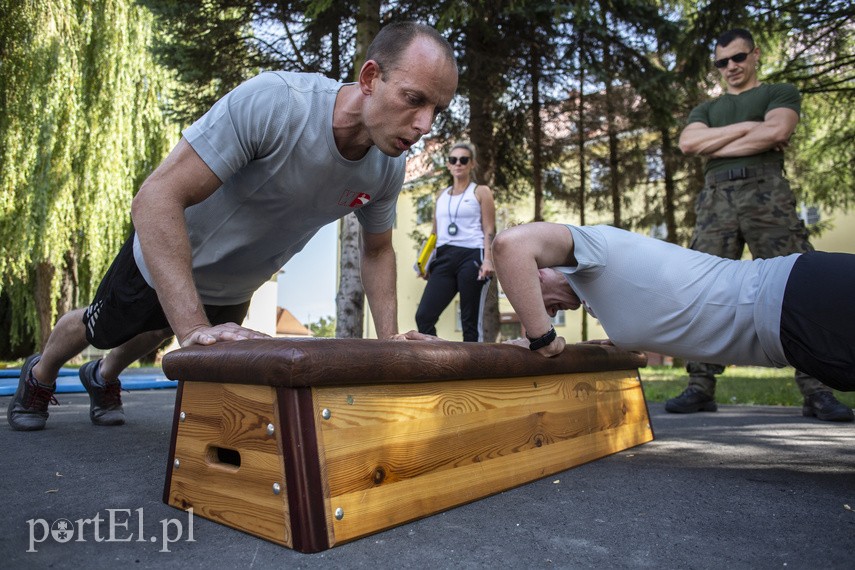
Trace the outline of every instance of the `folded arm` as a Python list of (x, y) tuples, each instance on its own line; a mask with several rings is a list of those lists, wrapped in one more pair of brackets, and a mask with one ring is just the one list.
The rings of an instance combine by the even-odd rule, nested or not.
[(695, 122), (688, 125), (680, 135), (679, 146), (685, 154), (709, 157), (727, 157), (750, 156), (774, 149), (781, 149), (786, 146), (799, 120), (798, 114), (790, 108), (777, 108), (768, 112), (762, 121), (746, 121), (722, 127), (710, 127), (701, 122)]
[(740, 137), (716, 150), (710, 156), (719, 158), (726, 157), (750, 156), (771, 150), (782, 150), (787, 146), (799, 120), (799, 116), (794, 110), (787, 108), (776, 108), (767, 113), (763, 122), (748, 131), (744, 136)]
[(743, 137), (752, 129), (763, 123), (748, 121), (733, 124), (722, 127), (710, 127), (701, 122), (695, 122), (686, 126), (680, 135), (679, 146), (684, 154), (708, 157), (723, 147)]

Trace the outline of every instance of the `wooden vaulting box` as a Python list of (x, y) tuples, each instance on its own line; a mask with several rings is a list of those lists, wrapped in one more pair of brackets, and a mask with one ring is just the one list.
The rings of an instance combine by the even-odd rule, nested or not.
[(599, 345), (569, 345), (562, 354), (549, 360), (516, 345), (343, 339), (270, 339), (185, 348), (166, 355), (163, 365), (166, 376), (179, 381), (163, 502), (182, 509), (193, 507), (196, 514), (303, 552), (314, 552), (496, 493), (654, 439), (637, 370), (646, 363), (645, 356)]

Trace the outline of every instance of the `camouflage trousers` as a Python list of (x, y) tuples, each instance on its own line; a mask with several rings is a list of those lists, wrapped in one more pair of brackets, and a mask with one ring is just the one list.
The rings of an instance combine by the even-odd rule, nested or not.
[[(726, 258), (741, 259), (746, 245), (754, 258), (765, 258), (812, 251), (804, 223), (796, 214), (795, 199), (789, 184), (778, 168), (767, 165), (758, 175), (740, 180), (716, 182), (709, 175), (705, 186), (699, 195), (695, 207), (697, 222), (690, 248)], [(724, 365), (689, 361), (686, 368), (690, 375), (689, 386), (694, 386), (713, 397), (715, 391), (716, 375), (724, 372)], [(797, 371), (795, 380), (804, 396), (831, 389), (812, 377)]]

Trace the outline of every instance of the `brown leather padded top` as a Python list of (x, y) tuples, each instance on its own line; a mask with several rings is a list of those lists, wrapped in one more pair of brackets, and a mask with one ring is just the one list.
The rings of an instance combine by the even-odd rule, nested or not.
[(163, 370), (167, 377), (175, 380), (251, 384), (290, 387), (444, 381), (467, 379), (533, 376), (611, 370), (633, 370), (646, 365), (646, 354), (635, 352), (628, 352), (609, 346), (586, 344), (568, 345), (562, 354), (549, 358), (515, 345), (492, 343), (470, 343), (447, 341), (405, 341), (362, 339), (326, 339), (271, 339), (222, 342), (207, 346), (192, 346), (168, 353), (163, 360)]

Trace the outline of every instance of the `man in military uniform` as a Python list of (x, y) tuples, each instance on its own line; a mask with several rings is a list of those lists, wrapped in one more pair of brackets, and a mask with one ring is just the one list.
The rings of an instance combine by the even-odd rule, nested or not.
[[(804, 224), (796, 215), (794, 196), (783, 173), (783, 152), (799, 120), (800, 96), (794, 85), (761, 83), (757, 77), (760, 50), (747, 30), (733, 29), (721, 35), (716, 42), (714, 63), (726, 84), (726, 94), (693, 108), (680, 138), (680, 148), (686, 154), (706, 157), (705, 185), (696, 202), (697, 222), (691, 248), (726, 258), (741, 259), (746, 243), (754, 258), (767, 258), (812, 250)], [(686, 368), (691, 376), (684, 393), (666, 402), (666, 411), (680, 413), (716, 410), (715, 394), (716, 376), (725, 370), (721, 364), (689, 362)], [(804, 397), (803, 415), (829, 421), (853, 421), (853, 411), (835, 398), (830, 388), (810, 376), (797, 371), (795, 379)]]

